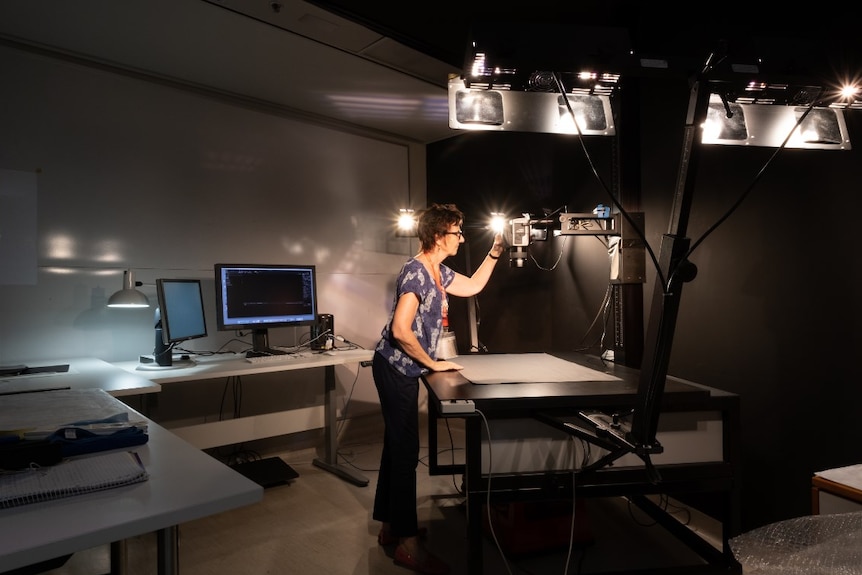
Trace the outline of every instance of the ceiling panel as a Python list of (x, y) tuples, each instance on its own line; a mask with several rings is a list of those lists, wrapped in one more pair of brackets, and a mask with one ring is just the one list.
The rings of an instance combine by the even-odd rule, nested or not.
[[(0, 5), (0, 43), (10, 46), (46, 49), (72, 57), (217, 92), (318, 121), (422, 143), (434, 142), (460, 133), (448, 127), (446, 87), (449, 73), (458, 73), (472, 22), (514, 17), (490, 0), (443, 0), (424, 6), (378, 0), (122, 0), (1, 0)], [(769, 42), (771, 61), (824, 68), (823, 59), (814, 57), (825, 52), (831, 68), (857, 70), (860, 58), (854, 34), (848, 34), (852, 19), (816, 18), (812, 20), (770, 10), (720, 11), (705, 21), (700, 15), (681, 13), (670, 20), (669, 13), (629, 0), (566, 2), (559, 0), (533, 0), (528, 11), (518, 7), (516, 22), (530, 22), (543, 31), (543, 23), (618, 26), (628, 29), (634, 47), (644, 53), (687, 58), (678, 72), (689, 73), (690, 62), (700, 66), (721, 39), (742, 38), (746, 47), (753, 37), (781, 35), (782, 43)]]
[(46, 49), (72, 57), (214, 91), (348, 128), (365, 130), (385, 136), (427, 143), (454, 135), (448, 127), (446, 95), (447, 74), (452, 67), (368, 29), (300, 0), (281, 1), (276, 11), (269, 0), (126, 0), (119, 2), (112, 0), (4, 0), (0, 5), (0, 38), (6, 46)]

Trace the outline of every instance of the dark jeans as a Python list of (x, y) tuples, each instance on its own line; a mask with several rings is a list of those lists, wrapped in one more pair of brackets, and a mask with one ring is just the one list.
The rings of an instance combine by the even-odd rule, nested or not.
[(418, 404), (419, 379), (405, 376), (390, 366), (387, 360), (375, 353), (372, 366), (373, 377), (378, 393), (385, 426), (383, 445), (372, 516), (374, 520), (391, 523), (391, 534), (400, 537), (416, 536), (418, 530), (417, 517), (417, 491), (416, 480), (419, 453)]

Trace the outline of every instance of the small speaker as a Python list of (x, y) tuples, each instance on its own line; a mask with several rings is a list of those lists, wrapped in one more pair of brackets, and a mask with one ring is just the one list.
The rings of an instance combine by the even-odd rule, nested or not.
[(318, 314), (316, 324), (311, 327), (311, 349), (318, 350), (328, 350), (333, 348), (334, 336), (334, 319), (332, 314)]

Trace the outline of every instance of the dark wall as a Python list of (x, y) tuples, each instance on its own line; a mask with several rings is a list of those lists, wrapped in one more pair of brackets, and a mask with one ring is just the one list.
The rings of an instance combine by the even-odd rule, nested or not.
[[(589, 165), (575, 139), (543, 134), (468, 132), (428, 147), (429, 201), (452, 202), (465, 212), (466, 244), (458, 255), (447, 263), (463, 273), (472, 270), (467, 261), (480, 263), (493, 243), (492, 233), (486, 229), (489, 213), (494, 210), (516, 218), (526, 211), (538, 218), (555, 211), (590, 212), (599, 203), (608, 203), (608, 197), (597, 179), (591, 176)], [(508, 255), (502, 257), (488, 286), (478, 297), (479, 341), (492, 352), (564, 350), (595, 346), (601, 331), (587, 329), (601, 306), (605, 292), (594, 289), (595, 273), (607, 277), (606, 239), (597, 237), (554, 238), (549, 235), (548, 240), (535, 242), (529, 249), (529, 258), (523, 268), (510, 267)], [(610, 174), (610, 138), (590, 141), (590, 154), (605, 180)], [(461, 348), (467, 352), (466, 321), (453, 324)], [(553, 320), (562, 309), (577, 322), (568, 326)], [(451, 304), (453, 315), (466, 310), (469, 302), (453, 298)]]
[[(859, 141), (852, 151), (784, 150), (774, 157), (775, 148), (710, 147), (703, 150), (687, 235), (696, 241), (748, 191), (740, 206), (691, 254), (699, 275), (684, 288), (669, 372), (673, 375), (739, 394), (742, 402), (742, 529), (810, 513), (810, 478), (815, 471), (862, 461), (862, 430), (858, 424), (862, 392), (855, 366), (858, 343), (860, 274), (854, 247), (856, 215), (860, 207), (858, 188), (862, 175), (862, 118), (848, 113), (849, 131)], [(460, 134), (428, 147), (428, 201), (453, 201), (467, 211), (468, 226), (494, 208), (516, 217), (521, 210), (536, 214), (565, 205), (573, 212), (588, 211), (607, 199), (575, 139), (551, 135), (477, 132)], [(531, 260), (524, 269), (512, 269), (501, 263), (480, 299), (479, 339), (493, 352), (578, 349), (601, 338), (601, 325), (593, 325), (609, 282), (605, 247), (594, 237), (567, 238), (534, 243), (529, 250), (544, 269)], [(657, 255), (661, 236), (666, 231), (678, 169), (688, 93), (685, 83), (653, 80), (641, 84), (639, 148), (622, 157), (639, 161), (647, 240)], [(586, 139), (600, 176), (609, 183), (612, 174), (609, 139)], [(490, 235), (483, 231), (467, 243), (473, 261), (479, 261), (490, 245)], [(655, 274), (648, 256), (644, 308), (647, 317)], [(461, 254), (450, 263), (463, 266)], [(455, 326), (468, 323), (454, 315)]]

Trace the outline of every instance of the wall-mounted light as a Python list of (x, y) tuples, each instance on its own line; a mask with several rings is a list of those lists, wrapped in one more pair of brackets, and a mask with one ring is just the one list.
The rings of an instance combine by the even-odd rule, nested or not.
[(399, 237), (415, 237), (418, 235), (417, 226), (418, 224), (415, 218), (415, 213), (413, 209), (405, 208), (401, 208), (399, 212), (397, 220), (395, 234)]
[(150, 306), (147, 296), (140, 291), (136, 289), (136, 285), (143, 285), (134, 281), (134, 276), (132, 270), (125, 270), (123, 278), (123, 288), (110, 296), (107, 305), (108, 307), (123, 308), (145, 308)]

